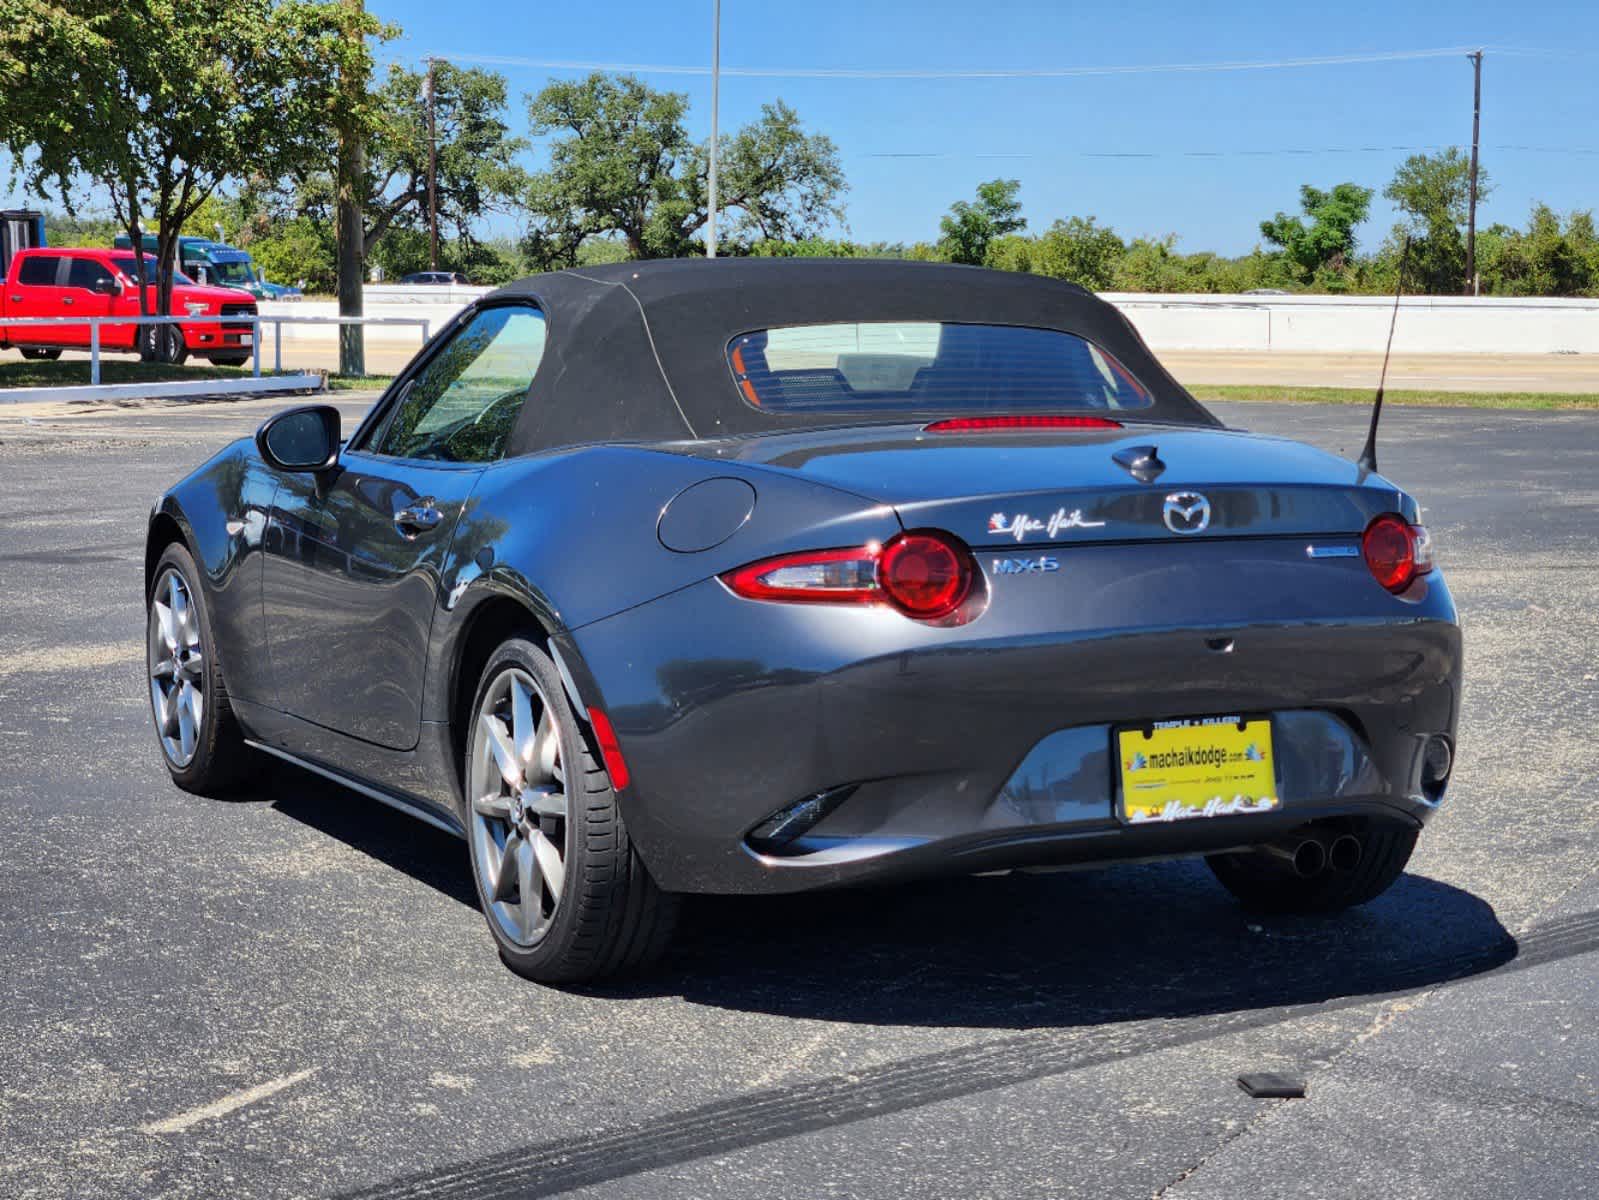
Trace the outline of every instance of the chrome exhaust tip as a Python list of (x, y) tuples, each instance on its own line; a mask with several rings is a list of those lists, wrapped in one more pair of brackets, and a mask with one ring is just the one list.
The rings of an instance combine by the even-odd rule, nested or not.
[(1333, 840), (1327, 854), (1327, 864), (1333, 870), (1343, 872), (1352, 871), (1358, 867), (1363, 857), (1363, 844), (1358, 837), (1346, 833), (1339, 836)]
[(1266, 854), (1284, 863), (1299, 877), (1309, 879), (1321, 874), (1328, 862), (1328, 850), (1318, 839), (1307, 837), (1292, 837), (1266, 845), (1261, 850)]

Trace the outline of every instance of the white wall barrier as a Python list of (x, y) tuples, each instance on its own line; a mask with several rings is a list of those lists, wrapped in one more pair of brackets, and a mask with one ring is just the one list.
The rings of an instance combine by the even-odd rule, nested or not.
[[(1384, 297), (1274, 296), (1103, 293), (1103, 298), (1120, 307), (1154, 349), (1278, 352), (1381, 352), (1386, 339), (1392, 300)], [(1403, 299), (1394, 342), (1394, 353), (1599, 354), (1599, 299), (1520, 299), (1444, 297), (1411, 297)], [(366, 317), (426, 317), (433, 331), (486, 289), (373, 286), (366, 288)], [(337, 316), (337, 305), (332, 301), (262, 302), (262, 315)], [(415, 328), (372, 326), (365, 333), (370, 342), (417, 344)], [(329, 337), (325, 327), (288, 325), (282, 330), (285, 342)]]
[[(454, 303), (434, 299), (428, 302), (404, 303), (373, 302), (369, 297), (364, 306), (366, 318), (405, 318), (409, 325), (369, 325), (365, 327), (365, 341), (369, 344), (393, 344), (419, 347), (421, 342), (418, 320), (427, 320), (430, 333), (435, 332), (468, 302), (463, 300)], [(261, 316), (331, 318), (338, 317), (338, 306), (336, 301), (262, 301), (257, 305)], [(314, 341), (325, 343), (336, 336), (326, 325), (286, 323), (282, 327), (284, 345)]]
[[(1226, 350), (1272, 352), (1381, 352), (1386, 341), (1393, 301), (1384, 297), (1104, 294), (1103, 298), (1119, 306), (1154, 350)], [(1407, 297), (1402, 300), (1394, 338), (1395, 354), (1599, 354), (1599, 299), (1516, 299), (1448, 297)]]

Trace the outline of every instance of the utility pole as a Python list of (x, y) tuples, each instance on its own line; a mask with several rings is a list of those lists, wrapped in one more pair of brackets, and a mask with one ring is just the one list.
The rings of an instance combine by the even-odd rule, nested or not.
[(1470, 166), (1467, 244), (1467, 281), (1470, 294), (1478, 295), (1478, 280), (1476, 268), (1475, 245), (1476, 212), (1478, 193), (1478, 163), (1481, 96), (1481, 76), (1483, 51), (1479, 50), (1467, 56), (1472, 62), (1474, 69), (1474, 90), (1473, 127)]
[(721, 0), (714, 0), (713, 30), (712, 99), (710, 151), (708, 186), (707, 258), (715, 258), (717, 253), (717, 230), (718, 184), (717, 172), (719, 141), (718, 133), (719, 105), (720, 13)]
[[(336, 119), (338, 146), (336, 170), (336, 205), (337, 291), (340, 316), (361, 317), (364, 311), (364, 233), (363, 194), (366, 169), (363, 122), (368, 99), (369, 66), (357, 71), (351, 64), (367, 62), (363, 45), (356, 48), (361, 52), (348, 54), (339, 75), (339, 113)], [(347, 376), (365, 375), (363, 329), (358, 325), (339, 325), (340, 373)], [(364, 37), (364, 0), (346, 0), (350, 18), (345, 35), (359, 43)]]
[(429, 145), (427, 194), (429, 233), (429, 256), (430, 270), (438, 271), (437, 186), (437, 160), (435, 59), (430, 56), (427, 60), (427, 72), (425, 86), (427, 104)]

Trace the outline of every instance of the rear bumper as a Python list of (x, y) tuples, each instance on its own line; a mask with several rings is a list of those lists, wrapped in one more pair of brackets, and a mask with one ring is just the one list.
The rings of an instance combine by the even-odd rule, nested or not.
[[(1420, 787), (1420, 748), (1429, 734), (1454, 735), (1459, 703), (1460, 637), (1448, 588), (1436, 572), (1402, 601), (1380, 590), (1357, 560), (1291, 577), (1251, 570), (1304, 547), (1203, 550), (1278, 587), (1272, 593), (1234, 586), (1230, 601), (1190, 587), (1167, 554), (1159, 591), (1129, 603), (1117, 586), (1096, 590), (1085, 559), (1061, 632), (1036, 634), (1043, 592), (1017, 581), (971, 627), (936, 630), (879, 610), (767, 605), (737, 599), (713, 579), (568, 634), (586, 703), (603, 704), (618, 732), (634, 781), (621, 800), (631, 834), (659, 882), (670, 890), (714, 892), (788, 891), (908, 876), (1194, 854), (1257, 844), (1313, 819), (1355, 817), (1419, 827), (1439, 802)], [(1282, 808), (1273, 813), (1133, 827), (1121, 823), (1114, 808), (1110, 728), (1119, 723), (1241, 712), (1275, 714)], [(853, 784), (856, 791), (779, 859), (752, 851), (745, 835), (774, 812), (809, 795)], [(1149, 547), (1096, 549), (1105, 580), (1134, 576)]]

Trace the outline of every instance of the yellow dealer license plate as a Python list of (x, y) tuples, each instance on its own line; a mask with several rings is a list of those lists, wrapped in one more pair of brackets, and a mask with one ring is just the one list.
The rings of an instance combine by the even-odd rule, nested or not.
[(1159, 822), (1271, 811), (1279, 808), (1270, 719), (1230, 716), (1159, 722), (1149, 726), (1117, 729), (1115, 735), (1120, 783), (1120, 816), (1129, 823)]

